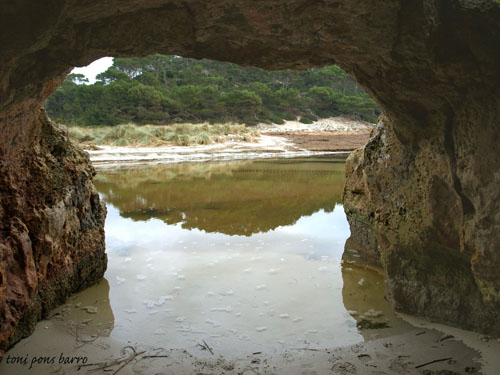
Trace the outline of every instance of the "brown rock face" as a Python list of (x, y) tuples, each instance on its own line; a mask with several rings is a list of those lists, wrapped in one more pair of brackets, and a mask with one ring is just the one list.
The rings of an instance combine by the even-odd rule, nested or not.
[[(52, 308), (61, 303), (72, 293), (93, 284), (101, 278), (106, 268), (106, 256), (104, 252), (104, 232), (103, 228), (106, 210), (100, 201), (91, 179), (95, 173), (85, 153), (72, 145), (63, 131), (56, 127), (47, 117), (43, 109), (20, 124), (12, 120), (4, 125), (1, 145), (0, 174), (0, 337), (0, 350), (5, 350), (10, 344), (29, 334), (37, 321)], [(19, 128), (11, 129), (12, 124)]]
[[(344, 206), (351, 228), (351, 241), (361, 244), (362, 258), (372, 259), (375, 254), (380, 254), (383, 266), (387, 274), (388, 296), (397, 310), (419, 315), (467, 328), (500, 335), (498, 316), (500, 309), (500, 277), (493, 271), (499, 264), (498, 245), (500, 241), (498, 229), (498, 212), (499, 190), (493, 187), (498, 184), (498, 156), (494, 155), (486, 162), (494, 164), (480, 174), (463, 161), (451, 161), (446, 136), (420, 140), (419, 149), (415, 152), (399, 141), (394, 132), (394, 127), (383, 118), (379, 123), (367, 145), (351, 155), (347, 162), (346, 172), (347, 178), (344, 194)], [(468, 129), (472, 136), (463, 141), (469, 151), (478, 153), (485, 144), (476, 144), (477, 138), (472, 134), (481, 132), (482, 128)], [(476, 178), (482, 182), (481, 186), (476, 180), (474, 187), (470, 186)], [(487, 230), (484, 221), (492, 225)], [(474, 127), (473, 123), (468, 123), (466, 127)]]
[(389, 276), (389, 292), (397, 308), (473, 328), (499, 330), (499, 319), (489, 320), (493, 313), (500, 311), (499, 265), (500, 221), (499, 198), (500, 162), (495, 142), (500, 130), (500, 4), (492, 0), (422, 0), (418, 1), (276, 0), (256, 1), (230, 0), (166, 0), (98, 1), (52, 0), (37, 2), (21, 0), (0, 5), (0, 156), (0, 216), (2, 260), (0, 271), (0, 350), (30, 330), (30, 322), (72, 290), (77, 290), (99, 277), (105, 266), (102, 232), (104, 213), (91, 183), (92, 171), (85, 156), (64, 141), (64, 136), (53, 127), (39, 108), (73, 66), (84, 65), (99, 57), (145, 55), (157, 52), (194, 57), (204, 57), (269, 68), (304, 68), (335, 63), (354, 75), (379, 103), (386, 116), (384, 129), (356, 158), (364, 163), (354, 168), (361, 178), (354, 206), (348, 189), (345, 206), (374, 231), (366, 238), (382, 256), (382, 261)]

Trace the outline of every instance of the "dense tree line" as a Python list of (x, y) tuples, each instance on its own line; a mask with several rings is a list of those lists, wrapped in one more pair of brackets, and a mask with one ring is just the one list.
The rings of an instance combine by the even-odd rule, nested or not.
[(195, 60), (176, 56), (154, 55), (144, 58), (115, 58), (112, 67), (97, 76), (96, 84), (90, 84), (82, 74), (70, 74), (62, 85), (46, 102), (47, 113), (57, 121), (68, 124), (89, 125), (107, 124), (112, 125), (131, 122), (139, 124), (166, 124), (176, 122), (237, 122), (251, 124), (262, 122), (280, 122), (301, 117), (302, 123), (343, 113), (356, 115), (373, 123), (380, 112), (376, 105), (349, 75), (336, 66), (331, 66), (299, 72), (287, 70), (277, 71), (267, 71), (252, 67), (241, 67), (234, 64), (205, 60)]

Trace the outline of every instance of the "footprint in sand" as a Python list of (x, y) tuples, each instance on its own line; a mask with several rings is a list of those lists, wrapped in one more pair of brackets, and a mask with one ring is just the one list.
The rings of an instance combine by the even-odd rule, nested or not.
[(335, 363), (332, 368), (332, 372), (336, 374), (348, 375), (349, 374), (357, 374), (357, 371), (356, 366), (349, 362), (338, 362), (340, 363)]

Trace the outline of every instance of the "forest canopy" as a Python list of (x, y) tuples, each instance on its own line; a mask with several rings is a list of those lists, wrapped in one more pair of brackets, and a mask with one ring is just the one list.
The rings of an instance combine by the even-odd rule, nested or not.
[(299, 72), (288, 70), (268, 71), (253, 67), (242, 67), (235, 64), (162, 55), (158, 54), (143, 58), (115, 58), (112, 66), (97, 76), (95, 84), (88, 84), (88, 80), (82, 74), (70, 74), (45, 104), (49, 116), (56, 121), (70, 125), (113, 125), (125, 123), (147, 124), (194, 123), (202, 122), (219, 123), (230, 122), (250, 124), (265, 122), (283, 123), (283, 120), (294, 120), (300, 117), (302, 122), (309, 123), (318, 119), (344, 114), (351, 114), (374, 123), (380, 112), (377, 106), (354, 80), (337, 66), (331, 66)]

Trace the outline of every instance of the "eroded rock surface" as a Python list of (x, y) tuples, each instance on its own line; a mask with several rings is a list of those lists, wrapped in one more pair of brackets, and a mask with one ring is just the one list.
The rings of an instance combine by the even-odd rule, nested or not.
[[(397, 139), (392, 125), (382, 118), (367, 145), (350, 156), (346, 168), (347, 181), (344, 193), (344, 206), (351, 228), (352, 236), (350, 240), (358, 243), (361, 257), (369, 260), (379, 253), (387, 276), (388, 295), (396, 309), (472, 329), (500, 335), (500, 328), (498, 320), (500, 279), (498, 273), (490, 272), (499, 264), (498, 247), (500, 240), (498, 229), (499, 190), (495, 188), (500, 182), (498, 178), (498, 155), (489, 156), (492, 165), (482, 172), (474, 170), (464, 160), (457, 161), (446, 143), (453, 134), (420, 140), (417, 153)], [(466, 143), (470, 151), (489, 148), (484, 144), (475, 144), (478, 138), (471, 136)], [(478, 128), (470, 134), (485, 131)], [(492, 224), (487, 230), (484, 222)], [(477, 178), (483, 184), (473, 183)]]
[[(92, 183), (94, 172), (86, 154), (72, 145), (64, 132), (54, 125), (47, 117), (44, 110), (39, 110), (36, 116), (30, 118), (21, 128), (29, 137), (25, 144), (19, 144), (14, 131), (14, 137), (9, 139), (8, 124), (3, 127), (3, 136), (0, 145), (0, 348), (0, 354), (11, 344), (28, 335), (33, 330), (35, 323), (51, 309), (64, 301), (70, 294), (93, 284), (102, 277), (106, 268), (106, 256), (104, 252), (104, 223), (106, 208), (99, 200), (99, 196)], [(16, 145), (15, 149), (8, 149), (12, 145)]]
[[(255, 1), (233, 0), (168, 0), (98, 1), (52, 0), (38, 2), (21, 1), (0, 4), (0, 120), (2, 132), (0, 150), (2, 264), (0, 313), (3, 333), (2, 349), (12, 341), (15, 328), (24, 316), (38, 317), (35, 306), (50, 305), (57, 299), (41, 292), (42, 286), (55, 285), (52, 280), (85, 279), (77, 270), (94, 261), (103, 268), (102, 241), (103, 212), (91, 187), (87, 158), (70, 146), (51, 149), (42, 129), (49, 124), (39, 112), (43, 102), (74, 66), (86, 65), (99, 57), (145, 55), (157, 52), (200, 58), (204, 57), (269, 68), (304, 68), (336, 63), (356, 77), (383, 109), (389, 133), (382, 133), (357, 156), (364, 164), (357, 169), (363, 176), (356, 202), (364, 226), (374, 228), (375, 234), (365, 237), (381, 255), (389, 277), (389, 291), (396, 308), (457, 324), (499, 332), (499, 319), (490, 320), (491, 314), (500, 311), (499, 265), (500, 201), (498, 185), (500, 174), (496, 140), (499, 134), (500, 104), (500, 3), (492, 0), (351, 1), (345, 0), (277, 0)], [(51, 235), (51, 226), (62, 215), (71, 225)], [(85, 208), (91, 211), (92, 221), (76, 214)], [(70, 281), (71, 289), (83, 285)], [(56, 130), (48, 132), (61, 140)], [(16, 296), (7, 297), (9, 289)]]

